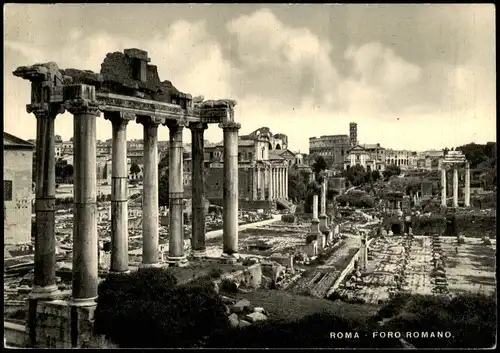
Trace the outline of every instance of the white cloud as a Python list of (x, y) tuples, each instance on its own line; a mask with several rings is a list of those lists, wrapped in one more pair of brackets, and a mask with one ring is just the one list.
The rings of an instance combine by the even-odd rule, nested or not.
[[(241, 15), (226, 23), (226, 29), (231, 36), (229, 56), (225, 56), (221, 42), (208, 29), (206, 21), (176, 21), (154, 36), (145, 39), (139, 37), (129, 38), (112, 35), (103, 31), (89, 37), (79, 29), (68, 30), (66, 46), (58, 48), (35, 47), (27, 42), (5, 40), (5, 129), (24, 138), (35, 137), (34, 118), (25, 113), (25, 104), (29, 102), (29, 83), (12, 76), (11, 72), (18, 66), (39, 62), (56, 61), (61, 68), (76, 68), (100, 71), (100, 65), (107, 53), (133, 47), (145, 49), (158, 69), (161, 80), (170, 80), (179, 90), (209, 99), (232, 98), (237, 100), (236, 117), (242, 124), (241, 134), (246, 134), (261, 126), (268, 126), (275, 132), (287, 133), (293, 149), (308, 150), (308, 137), (329, 134), (347, 134), (349, 121), (358, 121), (360, 140), (367, 142), (391, 141), (391, 147), (425, 148), (429, 145), (439, 147), (443, 141), (471, 140), (475, 136), (490, 140), (494, 138), (496, 106), (495, 81), (486, 67), (471, 65), (456, 67), (450, 63), (433, 63), (420, 67), (402, 58), (395, 49), (378, 42), (371, 42), (348, 47), (343, 56), (353, 71), (340, 75), (332, 54), (337, 49), (329, 38), (320, 37), (308, 28), (295, 27), (283, 22), (269, 10), (263, 9), (248, 15)], [(72, 121), (67, 115), (56, 119), (56, 132), (67, 138), (72, 135)], [(98, 119), (98, 139), (110, 138), (111, 130), (109, 122)], [(216, 127), (211, 127), (206, 134), (207, 139), (220, 142), (223, 133)], [(129, 124), (128, 138), (142, 138), (141, 125)], [(160, 128), (159, 139), (168, 139), (168, 128)], [(29, 135), (26, 135), (26, 126), (33, 126)], [(453, 137), (447, 136), (447, 131), (457, 131)], [(189, 132), (185, 131), (185, 141), (190, 141)], [(430, 124), (440, 124), (428, 131)]]

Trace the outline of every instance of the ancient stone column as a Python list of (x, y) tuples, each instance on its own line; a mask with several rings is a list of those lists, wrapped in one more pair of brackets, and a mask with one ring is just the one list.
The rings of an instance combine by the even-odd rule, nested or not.
[(285, 167), (281, 167), (281, 196), (282, 198), (286, 198), (285, 195)]
[(272, 183), (272, 169), (273, 168), (269, 167), (265, 169), (266, 184), (268, 188), (268, 199), (271, 200), (273, 199), (272, 190), (273, 192)]
[(288, 166), (285, 170), (285, 197), (288, 201), (289, 198), (288, 193)]
[(470, 164), (467, 162), (465, 166), (465, 174), (464, 199), (464, 206), (466, 207), (470, 207)]
[(186, 266), (187, 260), (184, 251), (184, 235), (183, 212), (183, 199), (184, 195), (183, 184), (183, 148), (182, 133), (185, 123), (172, 120), (167, 120), (166, 124), (169, 129), (170, 144), (169, 145), (169, 205), (170, 209), (169, 238), (169, 251), (168, 262), (180, 266)]
[(223, 129), (224, 139), (224, 163), (223, 168), (224, 172), (223, 181), (223, 202), (224, 206), (223, 213), (223, 252), (228, 255), (238, 252), (238, 131), (242, 125), (233, 121), (228, 121), (218, 125)]
[(260, 168), (257, 169), (258, 173), (258, 179), (260, 190), (259, 200), (265, 200), (265, 171)]
[(326, 201), (327, 185), (327, 181), (325, 177), (321, 186), (321, 213), (319, 217), (319, 222), (320, 231), (326, 236), (328, 241), (330, 241), (330, 230), (328, 226), (328, 218), (326, 212)]
[(447, 205), (447, 201), (446, 182), (446, 169), (443, 167), (441, 170), (441, 206), (446, 207)]
[(141, 267), (159, 267), (159, 219), (158, 210), (159, 206), (158, 193), (158, 129), (159, 123), (154, 117), (146, 116), (137, 116), (137, 122), (143, 125), (143, 196), (142, 200), (143, 206), (143, 226), (142, 224), (143, 237), (142, 260)]
[(188, 126), (191, 130), (192, 142), (192, 232), (191, 243), (192, 253), (194, 257), (201, 257), (206, 256), (205, 233), (205, 190), (204, 185), (205, 181), (204, 174), (204, 132), (207, 128), (207, 124), (199, 123), (192, 123)]
[(279, 188), (279, 175), (278, 168), (274, 168), (274, 183), (275, 199), (279, 198), (280, 197)]
[(128, 242), (128, 179), (127, 156), (127, 146), (126, 129), (129, 121), (135, 119), (135, 115), (118, 112), (104, 112), (105, 119), (110, 120), (112, 124), (112, 169), (111, 192), (111, 256), (110, 273), (124, 273), (129, 271)]
[(75, 306), (94, 306), (98, 293), (98, 244), (96, 190), (97, 192), (96, 167), (96, 116), (100, 115), (95, 97), (95, 87), (86, 85), (75, 85), (64, 88), (69, 91), (73, 91), (72, 96), (87, 97), (86, 99), (67, 100), (64, 105), (74, 116), (73, 154), (74, 162), (74, 183), (73, 188), (74, 198), (73, 241), (73, 270), (72, 297), (71, 304)]
[(453, 207), (458, 207), (458, 171), (456, 167), (454, 167), (453, 172)]
[(320, 235), (321, 233), (319, 228), (318, 209), (318, 195), (314, 193), (313, 198), (313, 214), (311, 222), (311, 226), (309, 234)]
[(35, 251), (34, 258), (34, 280), (32, 292), (30, 294), (30, 299), (54, 299), (60, 294), (56, 282), (56, 250), (55, 227), (55, 144), (54, 125), (57, 114), (65, 112), (61, 105), (46, 105), (43, 110), (42, 107), (35, 104), (27, 106), (27, 113), (34, 113), (37, 119), (36, 166), (36, 199), (35, 203), (36, 221)]
[(364, 234), (361, 234), (361, 244), (359, 256), (359, 260), (360, 270), (362, 271), (366, 271), (367, 269), (367, 263), (368, 259), (367, 257), (368, 253), (367, 246), (367, 240), (366, 233), (362, 233)]
[(253, 189), (252, 196), (252, 200), (257, 200), (258, 198), (258, 167), (256, 166), (251, 170), (253, 171), (252, 176), (252, 182)]

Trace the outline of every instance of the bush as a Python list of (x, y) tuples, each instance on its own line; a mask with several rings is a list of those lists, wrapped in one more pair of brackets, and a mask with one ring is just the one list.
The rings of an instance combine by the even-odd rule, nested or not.
[(360, 191), (353, 191), (346, 194), (338, 196), (335, 200), (342, 206), (346, 206), (348, 202), (349, 205), (357, 208), (370, 208), (374, 207), (375, 202), (373, 197), (364, 192)]
[(241, 329), (233, 329), (223, 334), (213, 336), (208, 342), (207, 348), (313, 348), (336, 347), (350, 347), (353, 343), (354, 339), (340, 339), (332, 340), (330, 337), (330, 332), (351, 332), (358, 326), (357, 322), (352, 321), (326, 313), (319, 313), (304, 317), (303, 319), (290, 322), (280, 320), (272, 319)]
[(411, 338), (406, 340), (419, 348), (489, 348), (494, 346), (496, 335), (496, 300), (493, 296), (475, 295), (468, 294), (458, 296), (451, 300), (444, 297), (418, 296), (413, 296), (408, 300), (407, 305), (402, 313), (396, 316), (387, 323), (383, 330), (406, 332), (451, 332), (452, 338)]
[(220, 290), (227, 293), (238, 293), (238, 288), (237, 284), (233, 281), (228, 279), (224, 279), (221, 281)]
[(225, 307), (219, 296), (208, 283), (190, 283), (176, 287), (176, 279), (169, 270), (162, 269), (142, 269), (131, 274), (109, 277), (100, 284), (98, 303), (95, 316), (95, 330), (97, 334), (104, 335), (123, 348), (149, 348), (196, 347), (202, 339), (214, 331), (227, 329), (229, 324), (225, 311)]

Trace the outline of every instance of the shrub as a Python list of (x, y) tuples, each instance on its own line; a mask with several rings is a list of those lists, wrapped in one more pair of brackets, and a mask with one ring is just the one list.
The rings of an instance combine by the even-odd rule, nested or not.
[(233, 281), (228, 279), (224, 279), (221, 281), (220, 290), (227, 293), (238, 293), (238, 288), (237, 284)]
[(131, 274), (109, 277), (100, 284), (98, 303), (95, 316), (95, 330), (97, 334), (104, 335), (123, 348), (149, 348), (192, 347), (199, 345), (200, 340), (214, 331), (227, 329), (229, 324), (225, 312), (225, 307), (219, 296), (209, 284), (199, 282), (176, 286), (176, 280), (170, 271), (163, 269), (142, 269)]
[(375, 202), (373, 197), (369, 195), (362, 191), (358, 191), (356, 190), (343, 195), (337, 196), (336, 201), (342, 206), (346, 206), (348, 202), (350, 206), (360, 208), (370, 208), (374, 207)]
[(351, 332), (359, 323), (343, 318), (326, 313), (319, 313), (304, 317), (303, 319), (289, 322), (276, 319), (272, 319), (241, 329), (233, 329), (223, 334), (213, 336), (207, 343), (207, 348), (312, 348), (335, 347), (347, 347), (351, 346), (353, 340), (345, 339), (340, 339), (332, 340), (329, 333), (333, 331), (340, 332)]

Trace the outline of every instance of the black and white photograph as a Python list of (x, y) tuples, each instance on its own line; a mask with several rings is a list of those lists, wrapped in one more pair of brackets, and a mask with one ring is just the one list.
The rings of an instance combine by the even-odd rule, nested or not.
[(486, 3), (435, 4), (271, 3), (18, 3), (4, 3), (3, 89), (4, 349), (51, 349), (253, 349), (314, 348), (333, 349), (494, 349), (497, 341), (496, 234), (497, 190), (495, 5)]

